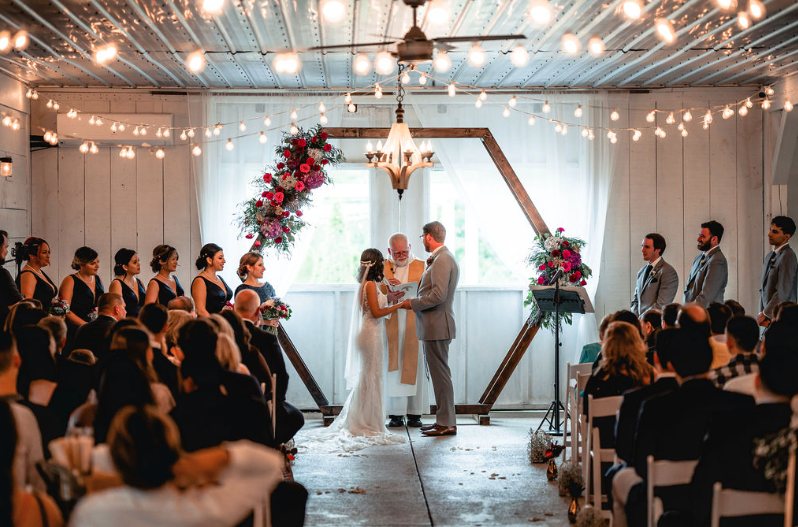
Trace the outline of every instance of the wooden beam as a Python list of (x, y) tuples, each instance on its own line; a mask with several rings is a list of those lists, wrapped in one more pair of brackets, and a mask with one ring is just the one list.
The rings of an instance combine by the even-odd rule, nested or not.
[(532, 315), (530, 315), (519, 333), (510, 349), (488, 385), (479, 402), (491, 407), (496, 401), (537, 333), (540, 327), (537, 322), (532, 319)]
[(278, 327), (278, 339), (282, 348), (294, 367), (319, 408), (329, 407), (329, 402), (302, 358), (281, 323)]

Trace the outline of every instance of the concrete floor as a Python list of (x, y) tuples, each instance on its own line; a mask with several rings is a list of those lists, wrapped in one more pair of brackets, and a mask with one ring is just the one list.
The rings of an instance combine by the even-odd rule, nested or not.
[[(305, 485), (309, 492), (306, 526), (427, 526), (536, 525), (551, 527), (570, 526), (567, 517), (568, 498), (558, 496), (556, 483), (546, 481), (546, 464), (532, 465), (527, 460), (526, 447), (530, 427), (537, 427), (541, 420), (528, 417), (508, 417), (493, 413), (490, 426), (479, 426), (472, 418), (458, 418), (458, 435), (435, 438), (423, 437), (418, 429), (391, 429), (407, 433), (411, 441), (401, 445), (377, 446), (349, 454), (326, 454), (300, 453), (293, 468), (295, 480)], [(306, 429), (321, 428), (321, 420), (307, 416)], [(433, 423), (433, 417), (425, 416), (424, 423)], [(296, 441), (301, 445), (301, 431)]]

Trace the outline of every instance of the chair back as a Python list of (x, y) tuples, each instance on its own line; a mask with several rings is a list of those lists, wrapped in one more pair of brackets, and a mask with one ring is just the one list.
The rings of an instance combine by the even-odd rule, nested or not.
[[(579, 387), (579, 376), (586, 373), (589, 378), (591, 364), (572, 364), (568, 361), (566, 369), (568, 376), (565, 407), (567, 413), (564, 422), (564, 445), (566, 448), (563, 456), (564, 460), (569, 458), (578, 462), (580, 435), (579, 425), (581, 412), (581, 398), (580, 393), (584, 389)], [(570, 446), (570, 456), (567, 454)]]
[(770, 514), (784, 514), (785, 508), (785, 500), (783, 495), (772, 493), (745, 491), (729, 489), (723, 489), (721, 482), (714, 482), (713, 489), (711, 523), (711, 527), (720, 527), (720, 517), (737, 517)]
[(661, 487), (688, 484), (691, 482), (694, 471), (698, 461), (696, 460), (681, 461), (659, 460), (655, 461), (653, 455), (647, 456), (647, 509), (648, 527), (655, 527), (660, 517), (664, 513), (662, 502), (659, 498), (654, 498), (654, 491), (655, 487)]
[[(624, 396), (616, 396), (594, 399), (592, 395), (588, 395), (588, 420), (587, 424), (588, 436), (588, 447), (585, 454), (584, 475), (584, 481), (589, 481), (587, 476), (588, 468), (592, 464), (593, 500), (593, 506), (604, 515), (609, 511), (602, 511), (602, 503), (604, 499), (601, 489), (601, 481), (602, 475), (601, 462), (613, 462), (616, 458), (614, 447), (602, 448), (600, 441), (600, 432), (593, 422), (595, 418), (615, 416), (619, 410)], [(592, 459), (592, 463), (586, 462)]]

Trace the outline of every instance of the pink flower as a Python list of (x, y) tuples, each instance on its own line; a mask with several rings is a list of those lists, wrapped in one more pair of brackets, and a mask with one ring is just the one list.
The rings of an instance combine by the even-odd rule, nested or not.
[(543, 285), (545, 281), (545, 277), (543, 276), (539, 276), (537, 280), (538, 285)]
[(562, 257), (564, 258), (568, 258), (571, 256), (571, 252), (567, 249), (562, 251)]
[(560, 227), (556, 230), (559, 232), (564, 232), (564, 228)]
[(561, 269), (562, 267), (563, 271), (568, 272), (571, 270), (571, 263), (566, 261), (561, 264)]
[(300, 171), (305, 174), (309, 173), (310, 171), (310, 165), (306, 164), (301, 164), (300, 167)]
[(546, 268), (546, 264), (541, 264), (538, 269), (541, 271), (545, 270)]
[(253, 246), (257, 248), (261, 246), (261, 242), (259, 241), (255, 241)]
[(549, 260), (548, 265), (550, 268), (554, 268), (555, 265), (553, 261), (550, 261)]

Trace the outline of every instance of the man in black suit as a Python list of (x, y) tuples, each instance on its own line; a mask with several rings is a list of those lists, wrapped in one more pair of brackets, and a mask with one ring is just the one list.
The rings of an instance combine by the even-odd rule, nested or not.
[[(753, 453), (757, 439), (776, 433), (789, 426), (792, 413), (789, 400), (798, 392), (798, 330), (776, 321), (764, 337), (772, 344), (759, 364), (759, 370), (755, 378), (755, 394), (756, 406), (728, 415), (721, 415), (713, 420), (706, 437), (691, 485), (693, 524), (697, 526), (709, 525), (710, 521), (713, 482), (720, 481), (724, 488), (761, 492), (773, 491), (764, 477), (763, 467), (755, 468)], [(778, 526), (784, 524), (781, 517), (762, 517), (755, 522), (759, 527)], [(751, 525), (751, 518), (741, 518), (745, 523), (735, 525)], [(734, 523), (724, 520), (724, 526)]]
[(304, 417), (301, 411), (286, 401), (286, 395), (289, 376), (287, 372), (283, 355), (276, 336), (270, 334), (256, 325), (261, 319), (259, 308), (260, 304), (259, 298), (256, 292), (244, 289), (235, 296), (234, 310), (244, 319), (251, 334), (251, 343), (263, 356), (272, 374), (276, 376), (276, 394), (277, 406), (276, 417), (277, 429), (274, 437), (278, 443), (283, 443), (291, 439), (304, 424)]
[(106, 336), (111, 327), (119, 320), (125, 318), (126, 314), (125, 302), (121, 295), (114, 293), (103, 293), (98, 300), (98, 318), (78, 328), (73, 349), (88, 349), (94, 353), (95, 357), (99, 360), (107, 353), (106, 344)]
[[(714, 415), (725, 412), (734, 412), (754, 405), (753, 399), (746, 395), (719, 390), (708, 378), (708, 372), (712, 359), (712, 350), (704, 334), (678, 328), (671, 344), (685, 351), (672, 355), (671, 361), (680, 385), (677, 390), (646, 400), (641, 407), (632, 459), (634, 469), (642, 481), (633, 486), (629, 493), (625, 508), (626, 518), (614, 520), (615, 525), (631, 525), (644, 525), (646, 512), (645, 481), (647, 474), (647, 456), (652, 455), (657, 459), (677, 461), (698, 459), (704, 436)], [(663, 500), (665, 511), (689, 509), (690, 498), (683, 486), (660, 488), (656, 494)]]

